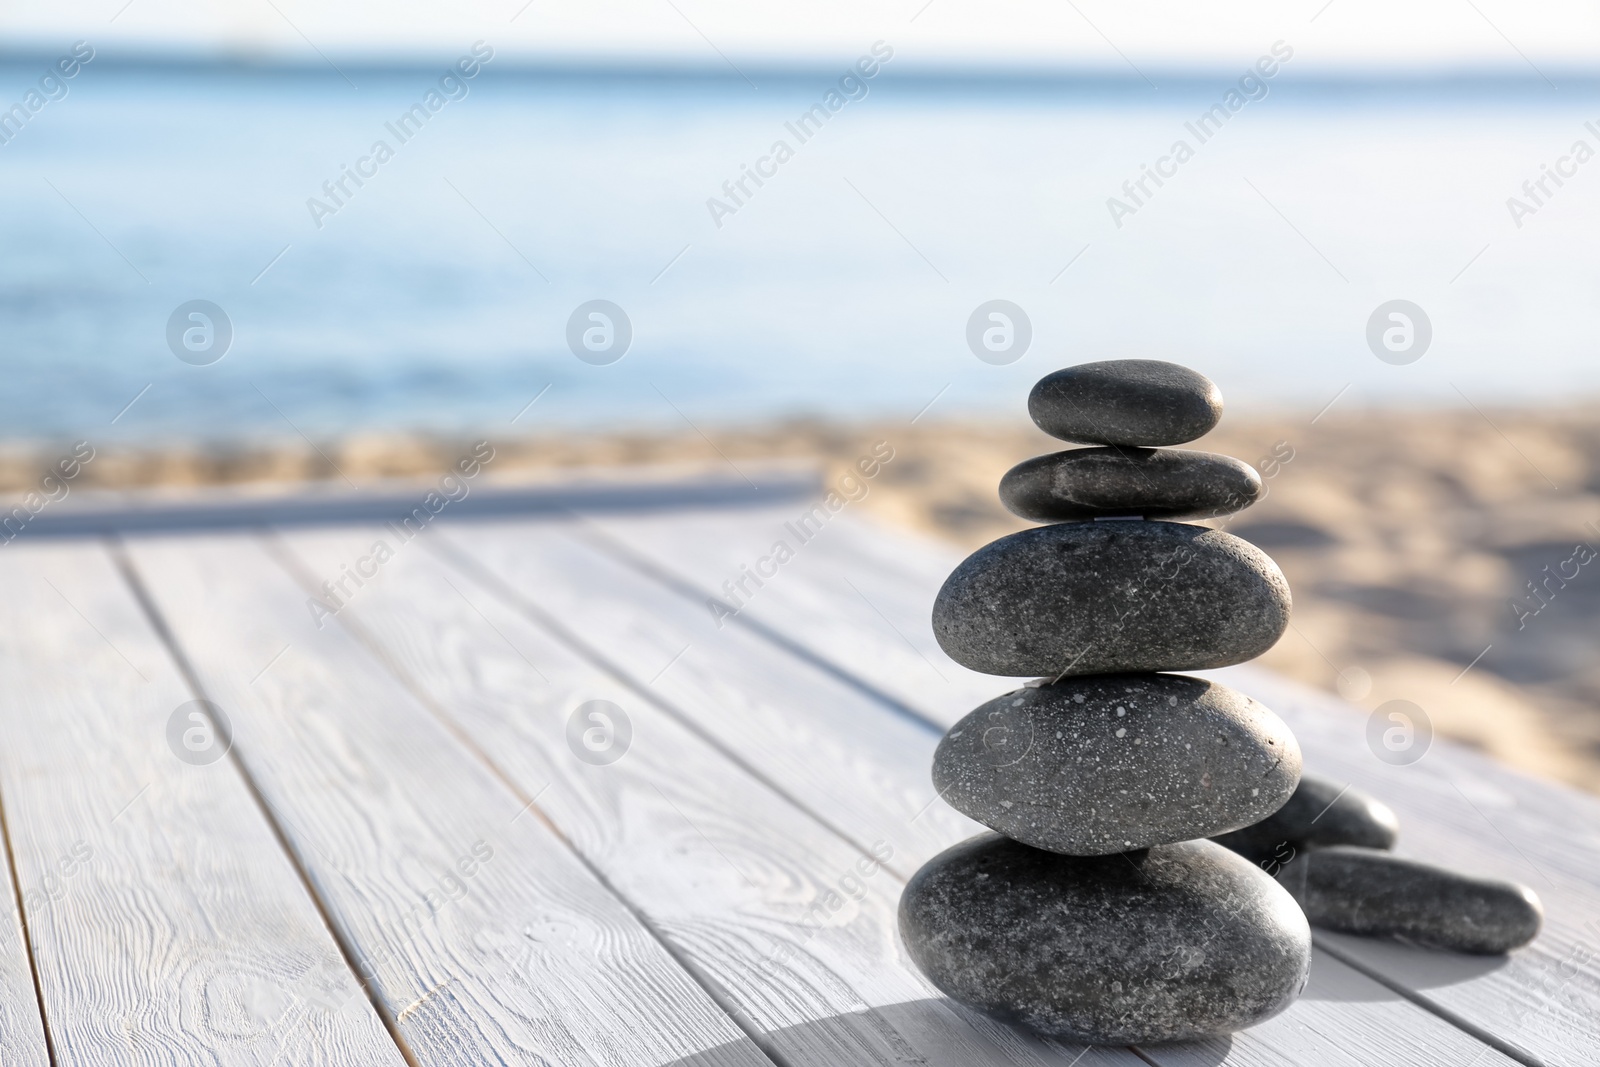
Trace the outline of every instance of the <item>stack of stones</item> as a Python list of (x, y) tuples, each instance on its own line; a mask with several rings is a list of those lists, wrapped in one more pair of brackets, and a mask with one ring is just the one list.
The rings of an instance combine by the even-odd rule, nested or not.
[(994, 830), (949, 849), (917, 871), (902, 896), (899, 926), (911, 957), (936, 986), (959, 1002), (1046, 1034), (1090, 1043), (1133, 1044), (1195, 1039), (1236, 1031), (1285, 1009), (1305, 986), (1312, 952), (1307, 915), (1297, 903), (1324, 872), (1328, 897), (1363, 913), (1347, 864), (1295, 864), (1285, 853), (1376, 856), (1393, 864), (1394, 819), (1380, 804), (1346, 793), (1328, 808), (1325, 782), (1301, 779), (1301, 752), (1286, 724), (1252, 698), (1211, 681), (1167, 672), (1215, 668), (1249, 660), (1273, 645), (1288, 625), (1291, 595), (1280, 570), (1261, 550), (1223, 531), (1169, 520), (1225, 515), (1250, 505), (1262, 492), (1253, 468), (1231, 457), (1164, 447), (1194, 440), (1217, 425), (1223, 404), (1216, 386), (1196, 371), (1159, 361), (1121, 360), (1072, 366), (1039, 380), (1028, 401), (1038, 427), (1060, 439), (1089, 446), (1026, 460), (1003, 476), (1000, 497), (1012, 512), (1045, 525), (999, 539), (975, 552), (949, 576), (934, 605), (933, 626), (944, 651), (970, 669), (998, 675), (1044, 677), (975, 709), (947, 733), (935, 755), (934, 784), (945, 801)]

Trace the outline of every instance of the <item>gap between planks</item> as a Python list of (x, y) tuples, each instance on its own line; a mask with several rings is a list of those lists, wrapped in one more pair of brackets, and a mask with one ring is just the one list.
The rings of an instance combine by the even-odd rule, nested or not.
[[(229, 750), (226, 756), (239, 776), (316, 909), (351, 974), (365, 994), (409, 1067), (423, 1067), (398, 1029), (397, 1020), (387, 1009), (372, 984), (362, 977), (353, 948), (330, 914), (300, 856), (292, 846), (278, 816), (264, 796), (255, 778), (240, 756), (236, 738), (230, 738)], [(106, 551), (192, 695), (198, 700), (211, 701), (189, 660), (119, 540), (113, 536), (102, 542)]]
[(0, 794), (0, 836), (3, 840), (14, 899), (14, 905), (32, 980), (46, 1054), (51, 1067), (56, 1067), (59, 1062), (50, 1025), (43, 988), (33, 942), (33, 937), (23, 903), (23, 891), (17, 869), (9, 822), (3, 796)]
[(1478, 1026), (1469, 1019), (1428, 997), (1422, 992), (1410, 989), (1366, 964), (1356, 957), (1330, 944), (1328, 939), (1316, 937), (1314, 932), (1313, 941), (1318, 949), (1394, 993), (1468, 1034), (1526, 1067), (1548, 1067), (1545, 1061), (1528, 1051)]

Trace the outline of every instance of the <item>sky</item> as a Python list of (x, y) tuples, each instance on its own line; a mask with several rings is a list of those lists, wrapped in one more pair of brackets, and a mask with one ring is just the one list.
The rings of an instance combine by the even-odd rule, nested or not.
[(1466, 68), (1539, 73), (1547, 68), (1569, 69), (1600, 60), (1600, 5), (1574, 0), (1543, 0), (1536, 4), (1499, 0), (1234, 0), (1230, 2), (1171, 0), (811, 0), (804, 4), (766, 0), (464, 0), (446, 5), (433, 0), (212, 0), (33, 0), (0, 7), (0, 39), (8, 50), (48, 50), (81, 38), (113, 55), (148, 51), (297, 62), (432, 55), (482, 38), (506, 55), (574, 60), (649, 61), (709, 65), (822, 61), (855, 54), (880, 38), (894, 44), (904, 65), (1063, 66), (1129, 73), (1154, 69), (1229, 67), (1250, 61), (1278, 38), (1293, 43), (1307, 72), (1368, 68), (1407, 73)]

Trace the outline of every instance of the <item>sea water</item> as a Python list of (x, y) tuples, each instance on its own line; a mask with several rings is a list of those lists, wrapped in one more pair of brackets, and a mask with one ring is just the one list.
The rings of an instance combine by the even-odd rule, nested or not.
[[(1031, 381), (1060, 364), (1131, 355), (1179, 360), (1214, 376), (1235, 408), (1367, 403), (1495, 405), (1569, 400), (1599, 388), (1596, 226), (1600, 168), (1574, 146), (1599, 146), (1600, 84), (1555, 73), (1426, 80), (1298, 79), (1292, 60), (1235, 94), (1245, 70), (1118, 77), (901, 71), (889, 59), (867, 79), (840, 69), (681, 71), (531, 68), (491, 62), (428, 102), (449, 64), (383, 69), (90, 63), (0, 147), (0, 437), (213, 440), (409, 429), (456, 433), (763, 424), (789, 417), (902, 419), (1018, 411)], [(1421, 308), (1430, 340), (1414, 360), (1379, 359), (1368, 326), (1380, 304), (1399, 299)], [(220, 360), (175, 356), (174, 311), (198, 299), (220, 308), (231, 336)], [(594, 299), (616, 305), (631, 336), (620, 359), (580, 359), (569, 340), (602, 321), (573, 313)], [(998, 353), (972, 344), (974, 310), (996, 299), (1020, 308), (1029, 342)], [(0, 108), (25, 99), (51, 58), (0, 65)]]

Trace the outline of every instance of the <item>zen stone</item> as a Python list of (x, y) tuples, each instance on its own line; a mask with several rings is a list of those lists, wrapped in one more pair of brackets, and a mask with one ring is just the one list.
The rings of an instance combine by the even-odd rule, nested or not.
[(1312, 943), (1306, 919), (1287, 892), (1248, 861), (1207, 841), (1192, 841), (1110, 856), (1076, 857), (1046, 852), (988, 833), (941, 852), (912, 877), (901, 898), (899, 921), (902, 938), (918, 968), (945, 994), (972, 1008), (1051, 1036), (1079, 1042), (1122, 1045), (1189, 1040), (1225, 1034), (1260, 1022), (1285, 1008), (1300, 993), (1308, 977)]
[(1389, 807), (1366, 793), (1336, 781), (1312, 775), (1303, 775), (1295, 792), (1283, 806), (1262, 821), (1216, 838), (1217, 842), (1257, 862), (1276, 857), (1282, 863), (1284, 856), (1309, 848), (1337, 845), (1353, 845), (1376, 849), (1392, 849), (1398, 836), (1398, 819)]
[(1258, 821), (1289, 801), (1300, 775), (1301, 751), (1291, 731), (1273, 712), (1246, 695), (1212, 682), (1180, 675), (1128, 674), (1070, 678), (1055, 684), (1015, 691), (983, 704), (956, 724), (939, 744), (934, 761), (933, 786), (948, 803), (975, 820), (1029, 846), (1072, 855), (1101, 855), (1209, 836)]
[(1262, 481), (1253, 467), (1235, 458), (1206, 452), (1123, 447), (1097, 447), (1064, 451), (1028, 459), (1010, 469), (1000, 481), (1000, 499), (1011, 512), (1034, 522), (1054, 522), (1089, 519), (1099, 516), (1135, 516), (1160, 519), (1222, 516), (1252, 505), (1262, 494)]
[(1542, 905), (1532, 890), (1514, 882), (1473, 877), (1385, 852), (1351, 846), (1336, 846), (1305, 853), (1297, 862), (1306, 866), (1300, 902), (1311, 924), (1351, 934), (1397, 938), (1420, 946), (1477, 954), (1502, 954), (1530, 942), (1538, 933), (1543, 917)]
[(1020, 531), (978, 549), (955, 569), (941, 588), (933, 609), (933, 629), (943, 650), (959, 663), (979, 672), (1011, 676), (1060, 676), (1135, 671), (1201, 670), (1239, 663), (1259, 655), (1275, 643), (1287, 626), (1291, 604), (1288, 584), (1272, 560), (1249, 543), (1223, 532), (1185, 524), (1135, 520), (1061, 524)]
[(1147, 446), (1173, 445), (1193, 440), (1212, 430), (1221, 417), (1223, 403), (1220, 391), (1208, 378), (1190, 369), (1164, 361), (1127, 359), (1082, 364), (1053, 372), (1036, 383), (1028, 399), (1029, 412), (1036, 424), (1047, 433), (1062, 440), (1091, 444)]

